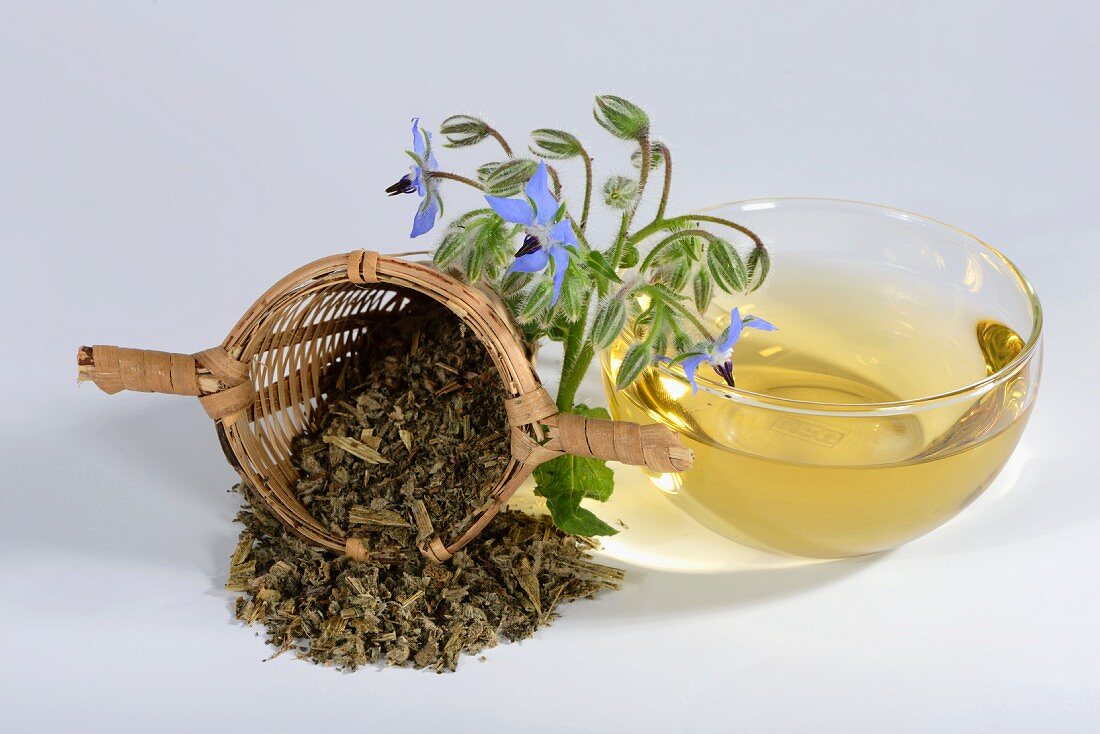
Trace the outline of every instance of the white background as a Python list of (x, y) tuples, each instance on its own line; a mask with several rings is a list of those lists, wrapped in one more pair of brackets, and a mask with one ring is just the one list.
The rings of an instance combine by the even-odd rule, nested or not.
[[(437, 731), (1094, 732), (1100, 717), (1100, 495), (1095, 478), (1098, 314), (1100, 17), (1093, 3), (815, 3), (409, 2), (274, 5), (266, 3), (22, 3), (0, 1), (0, 392), (0, 635), (0, 719), (7, 731)], [(233, 620), (223, 578), (235, 537), (233, 475), (198, 404), (180, 397), (104, 394), (74, 387), (76, 346), (92, 342), (192, 352), (216, 344), (261, 290), (302, 262), (355, 247), (404, 250), (414, 201), (381, 194), (405, 169), (409, 116), (433, 125), (455, 111), (483, 112), (518, 141), (533, 127), (561, 125), (591, 140), (604, 173), (625, 172), (627, 147), (607, 139), (590, 120), (591, 96), (616, 92), (643, 104), (677, 156), (676, 208), (763, 195), (828, 195), (888, 203), (949, 221), (997, 245), (1029, 275), (1045, 303), (1047, 360), (1037, 410), (1017, 454), (991, 491), (943, 529), (884, 557), (799, 567), (741, 553), (670, 515), (672, 508), (625, 474), (617, 507), (640, 525), (628, 546), (722, 561), (711, 573), (682, 573), (631, 561), (625, 590), (573, 606), (534, 639), (464, 661), (457, 675), (375, 668), (345, 675), (285, 657), (268, 663), (262, 639)], [(439, 157), (456, 168), (476, 162), (466, 151), (442, 151)], [(680, 529), (661, 537), (644, 534), (663, 519)], [(468, 203), (452, 191), (452, 213)]]

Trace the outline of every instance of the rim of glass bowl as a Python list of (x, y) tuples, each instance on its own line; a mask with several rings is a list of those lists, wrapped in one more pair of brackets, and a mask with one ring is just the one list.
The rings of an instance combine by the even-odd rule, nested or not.
[[(768, 409), (806, 414), (843, 413), (854, 416), (861, 414), (876, 415), (892, 412), (908, 412), (970, 398), (976, 393), (987, 391), (1003, 381), (1032, 359), (1041, 342), (1043, 322), (1042, 308), (1034, 288), (1015, 265), (1000, 251), (969, 232), (934, 218), (894, 207), (867, 202), (830, 197), (792, 197), (764, 197), (720, 203), (697, 210), (701, 214), (725, 208), (767, 203), (830, 203), (869, 208), (919, 220), (959, 233), (1002, 262), (1016, 279), (1031, 303), (1033, 316), (1033, 328), (1024, 349), (1010, 362), (1000, 369), (982, 379), (945, 392), (896, 401), (871, 403), (829, 403), (781, 398), (738, 388), (723, 387), (700, 381), (699, 389), (721, 398)], [(684, 384), (689, 384), (681, 371), (663, 364), (656, 364), (657, 371)], [(601, 359), (606, 361), (608, 353), (606, 349)]]

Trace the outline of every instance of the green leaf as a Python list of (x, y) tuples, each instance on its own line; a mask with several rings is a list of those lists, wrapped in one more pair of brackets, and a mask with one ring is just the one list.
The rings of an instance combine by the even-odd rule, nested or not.
[(669, 335), (667, 329), (663, 328), (663, 321), (662, 327), (653, 334), (650, 344), (650, 349), (653, 354), (663, 354), (667, 351), (669, 340)]
[[(691, 351), (696, 345), (686, 333), (678, 333), (674, 341), (674, 348), (677, 353), (683, 353)], [(681, 357), (677, 357), (677, 359), (681, 359)]]
[(627, 351), (619, 367), (616, 377), (616, 388), (620, 390), (630, 385), (650, 364), (651, 356), (648, 345), (641, 343), (631, 345)]
[(465, 249), (467, 242), (466, 234), (461, 227), (452, 225), (446, 232), (433, 255), (433, 262), (438, 269), (445, 269), (458, 259)]
[(662, 271), (663, 276), (666, 281), (673, 290), (680, 291), (685, 288), (691, 275), (692, 264), (684, 258), (677, 262), (670, 262)]
[(597, 274), (615, 283), (622, 283), (622, 279), (611, 265), (604, 255), (600, 251), (592, 250), (585, 257), (586, 263), (591, 270)]
[(549, 308), (553, 295), (552, 289), (553, 285), (550, 279), (542, 279), (528, 292), (515, 311), (516, 317), (522, 324), (535, 321)]
[(477, 236), (476, 245), (486, 250), (486, 252), (502, 262), (508, 258), (501, 258), (502, 254), (506, 256), (511, 254), (511, 248), (507, 245), (512, 235), (510, 223), (505, 222), (498, 214), (492, 213), (483, 217)]
[(608, 178), (603, 187), (604, 203), (611, 208), (625, 210), (630, 209), (638, 195), (638, 182), (634, 179), (616, 175)]
[[(614, 474), (604, 461), (592, 458), (564, 455), (538, 466), (534, 471), (536, 483), (535, 493), (545, 498), (556, 526), (568, 533), (587, 536), (614, 535), (617, 531), (581, 505), (581, 500), (587, 498), (603, 502), (609, 498), (614, 488)], [(572, 412), (588, 417), (610, 419), (605, 410), (577, 404)]]
[(694, 279), (693, 285), (695, 305), (700, 314), (705, 313), (711, 302), (713, 295), (713, 287), (711, 279), (706, 271), (700, 271)]
[(455, 115), (444, 120), (440, 127), (440, 133), (446, 140), (445, 147), (455, 148), (474, 145), (485, 139), (488, 135), (489, 126), (483, 120), (467, 115)]
[(748, 274), (745, 266), (736, 250), (727, 242), (723, 240), (718, 240), (710, 243), (707, 248), (706, 258), (707, 266), (717, 285), (725, 292), (743, 291), (748, 279)]
[(756, 246), (747, 258), (748, 279), (751, 286), (749, 292), (757, 290), (764, 282), (770, 270), (770, 256), (767, 250)]
[(457, 218), (453, 221), (451, 226), (458, 227), (465, 227), (469, 221), (488, 215), (495, 214), (491, 208), (485, 207), (468, 211)]
[(506, 161), (488, 163), (478, 168), (478, 178), (486, 194), (501, 197), (511, 196), (520, 192), (534, 173), (537, 165), (534, 161), (526, 159), (510, 159)]
[(601, 95), (596, 97), (593, 113), (598, 124), (616, 137), (629, 140), (637, 140), (648, 134), (650, 122), (647, 114), (640, 108), (627, 100), (614, 95)]
[(580, 155), (583, 149), (578, 139), (571, 134), (563, 131), (551, 129), (538, 129), (531, 132), (532, 142), (530, 148), (531, 152), (540, 157), (550, 159), (567, 159)]
[(563, 281), (558, 303), (561, 310), (569, 322), (576, 322), (587, 310), (586, 296), (591, 292), (591, 281), (584, 271), (576, 267), (569, 267)]
[(566, 212), (567, 206), (565, 201), (562, 201), (556, 211), (552, 221), (556, 223), (562, 220)]
[(510, 299), (518, 294), (533, 278), (532, 274), (520, 272), (506, 272), (500, 282), (498, 290), (504, 296)]
[[(574, 494), (564, 490), (559, 491), (560, 480), (553, 480), (555, 484), (546, 484), (546, 490), (549, 495), (546, 502), (556, 526), (566, 533), (588, 537), (615, 535), (617, 531), (590, 511), (573, 500)], [(583, 462), (598, 462), (598, 460), (571, 456), (563, 456), (539, 466), (547, 467), (559, 461), (572, 463)]]
[(706, 353), (705, 350), (693, 346), (676, 356), (668, 362), (668, 367), (674, 367), (689, 357), (702, 355)]
[(656, 302), (681, 303), (683, 300), (683, 296), (669, 288), (665, 283), (655, 282), (642, 287)]
[[(607, 409), (600, 407), (591, 407), (586, 404), (575, 404), (571, 412), (587, 418), (598, 418), (610, 420), (611, 416)], [(607, 494), (601, 501), (606, 500), (610, 494), (609, 490)]]
[(561, 323), (560, 321), (556, 321), (551, 324), (547, 330), (547, 336), (551, 341), (564, 342), (569, 334), (569, 326), (571, 325)]
[(485, 268), (486, 260), (486, 249), (476, 246), (470, 248), (465, 267), (466, 275), (467, 280), (472, 283), (476, 283), (480, 280)]
[(499, 270), (502, 251), (506, 249), (510, 226), (501, 218), (492, 211), (478, 217), (470, 219), (465, 226), (465, 235), (469, 252), (466, 264), (467, 280), (475, 283), (484, 276), (493, 278)]
[(622, 331), (626, 323), (627, 311), (624, 301), (620, 298), (611, 298), (597, 310), (592, 326), (592, 340), (601, 350), (609, 347)]

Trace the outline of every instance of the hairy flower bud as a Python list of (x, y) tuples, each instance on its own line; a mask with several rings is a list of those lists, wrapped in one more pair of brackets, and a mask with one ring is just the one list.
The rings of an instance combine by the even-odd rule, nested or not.
[(536, 170), (537, 165), (534, 161), (523, 159), (510, 159), (506, 161), (486, 164), (478, 168), (478, 178), (486, 193), (492, 196), (503, 197), (511, 196), (520, 192)]
[(605, 349), (609, 347), (616, 337), (618, 337), (625, 325), (627, 316), (626, 306), (622, 298), (613, 296), (600, 305), (593, 320), (591, 337), (593, 342), (601, 349)]
[(466, 115), (453, 115), (442, 122), (440, 132), (446, 139), (446, 147), (456, 148), (474, 145), (485, 139), (489, 134), (489, 127), (486, 122), (474, 117)]
[(530, 148), (531, 152), (540, 157), (550, 159), (567, 159), (580, 155), (583, 149), (577, 138), (571, 134), (563, 131), (551, 129), (538, 129), (531, 132), (532, 142)]
[(700, 314), (705, 313), (709, 307), (713, 297), (713, 287), (709, 272), (704, 269), (699, 272), (695, 277), (693, 283), (693, 295), (697, 310)]
[(635, 343), (626, 352), (616, 374), (616, 388), (621, 390), (630, 385), (653, 361), (654, 357), (650, 350), (649, 344)]
[(770, 257), (766, 249), (757, 246), (747, 257), (747, 266), (749, 286), (748, 292), (752, 292), (758, 289), (763, 283), (767, 276), (770, 269)]
[(603, 190), (605, 203), (612, 208), (626, 210), (632, 206), (638, 194), (638, 184), (636, 180), (622, 176), (612, 176), (605, 182)]
[(725, 292), (730, 293), (744, 290), (748, 279), (748, 273), (745, 265), (734, 247), (724, 240), (716, 240), (708, 244), (705, 258), (706, 264), (715, 283)]
[(596, 105), (593, 111), (596, 121), (609, 132), (617, 137), (628, 140), (637, 140), (648, 134), (650, 123), (648, 116), (642, 109), (625, 99), (612, 95), (599, 95), (595, 101)]

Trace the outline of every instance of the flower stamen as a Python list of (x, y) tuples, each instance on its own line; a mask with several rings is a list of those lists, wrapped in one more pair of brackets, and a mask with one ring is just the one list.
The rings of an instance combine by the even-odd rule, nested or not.
[(391, 196), (414, 193), (418, 190), (411, 174), (406, 174), (395, 183), (385, 189), (386, 193)]
[(529, 233), (525, 237), (522, 246), (516, 251), (515, 256), (517, 258), (536, 252), (542, 247), (539, 237)]

